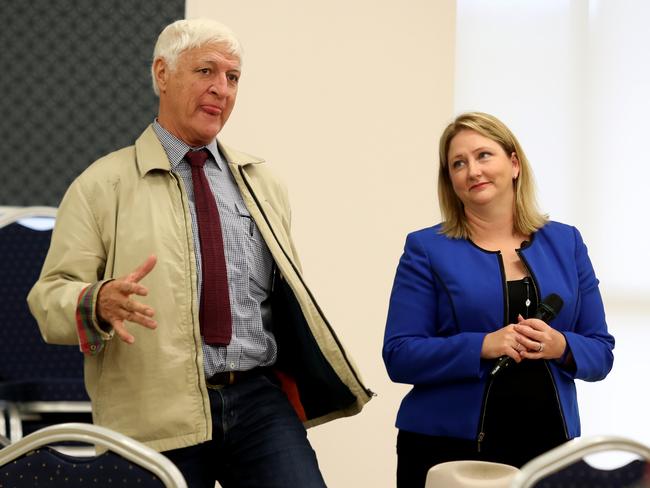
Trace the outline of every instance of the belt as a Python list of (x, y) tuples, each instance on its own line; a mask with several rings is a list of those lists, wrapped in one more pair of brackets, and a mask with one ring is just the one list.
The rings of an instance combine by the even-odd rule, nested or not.
[(216, 373), (208, 379), (206, 380), (206, 384), (209, 389), (220, 389), (227, 386), (239, 383), (249, 378), (263, 374), (267, 368), (262, 368), (258, 367), (250, 370), (240, 371), (227, 371)]

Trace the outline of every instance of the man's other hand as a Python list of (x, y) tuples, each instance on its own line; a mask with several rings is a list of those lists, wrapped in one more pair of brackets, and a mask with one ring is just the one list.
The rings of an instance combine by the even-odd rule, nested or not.
[(138, 283), (154, 268), (157, 260), (156, 255), (151, 255), (142, 264), (129, 274), (105, 283), (101, 288), (98, 295), (96, 311), (98, 319), (111, 325), (120, 339), (129, 344), (134, 343), (135, 339), (127, 330), (125, 326), (125, 321), (133, 322), (154, 330), (158, 325), (153, 318), (155, 312), (152, 308), (137, 301), (131, 299), (131, 295), (146, 296), (148, 292), (147, 288)]

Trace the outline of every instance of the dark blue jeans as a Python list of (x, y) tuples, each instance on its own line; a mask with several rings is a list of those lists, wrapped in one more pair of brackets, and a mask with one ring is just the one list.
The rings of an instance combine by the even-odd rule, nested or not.
[(315, 453), (310, 445), (304, 428), (280, 387), (265, 375), (261, 374), (237, 384), (217, 390), (209, 390), (213, 427), (212, 441), (189, 447), (168, 451), (163, 453), (175, 463), (186, 478), (189, 488), (213, 488), (216, 479), (225, 488), (263, 487), (268, 488), (322, 488), (326, 486), (319, 469)]

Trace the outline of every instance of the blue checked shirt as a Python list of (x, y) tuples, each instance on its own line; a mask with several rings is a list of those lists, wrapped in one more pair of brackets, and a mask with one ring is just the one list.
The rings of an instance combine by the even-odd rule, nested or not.
[[(274, 264), (271, 254), (245, 205), (230, 170), (220, 154), (215, 140), (205, 147), (211, 154), (204, 167), (208, 181), (216, 200), (220, 216), (226, 261), (232, 318), (232, 337), (229, 346), (213, 346), (203, 343), (204, 367), (207, 379), (219, 371), (240, 371), (273, 364), (277, 356), (277, 348), (274, 336), (269, 329), (271, 320), (269, 299)], [(191, 215), (197, 274), (197, 288), (200, 295), (202, 287), (201, 252), (195, 208), (190, 164), (182, 159), (191, 148), (170, 133), (155, 120), (153, 128), (169, 159), (173, 172), (181, 178), (188, 196)]]

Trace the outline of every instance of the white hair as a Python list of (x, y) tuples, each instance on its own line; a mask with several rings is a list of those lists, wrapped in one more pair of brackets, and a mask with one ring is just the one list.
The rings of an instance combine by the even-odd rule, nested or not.
[(154, 94), (159, 95), (154, 69), (154, 64), (157, 59), (163, 59), (171, 70), (175, 69), (176, 63), (180, 54), (189, 49), (215, 43), (224, 44), (228, 53), (242, 60), (242, 46), (230, 28), (214, 20), (201, 18), (199, 19), (184, 19), (178, 20), (166, 26), (160, 34), (154, 47), (151, 71)]

